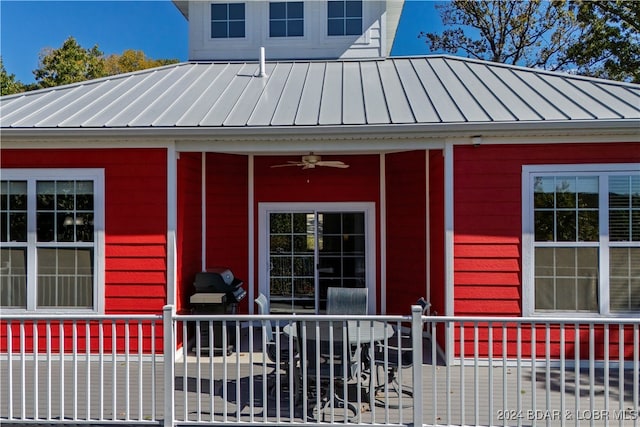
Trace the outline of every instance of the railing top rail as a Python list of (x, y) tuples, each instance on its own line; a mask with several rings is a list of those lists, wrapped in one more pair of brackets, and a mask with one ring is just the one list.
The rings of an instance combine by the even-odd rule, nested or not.
[(181, 314), (173, 316), (175, 320), (193, 321), (197, 320), (230, 321), (241, 321), (239, 322), (268, 320), (275, 321), (307, 321), (311, 322), (320, 321), (370, 321), (372, 320), (386, 322), (411, 322), (411, 316), (389, 315), (321, 315), (277, 314), (264, 315), (226, 314), (222, 315), (218, 314), (213, 315), (199, 314)]
[(18, 321), (22, 322), (37, 321), (84, 321), (88, 322), (101, 321), (123, 320), (138, 321), (158, 321), (162, 319), (162, 315), (145, 315), (123, 314), (114, 314), (96, 315), (56, 313), (32, 314), (10, 314), (2, 313), (0, 316), (0, 321)]
[(636, 324), (640, 325), (640, 317), (565, 317), (561, 318), (557, 317), (507, 317), (493, 316), (489, 317), (479, 316), (423, 316), (423, 321), (428, 322), (443, 323), (447, 322), (464, 323), (495, 323), (500, 324), (507, 323), (512, 324), (516, 323), (521, 324), (562, 324), (566, 325), (581, 324), (592, 324), (596, 325), (611, 324)]

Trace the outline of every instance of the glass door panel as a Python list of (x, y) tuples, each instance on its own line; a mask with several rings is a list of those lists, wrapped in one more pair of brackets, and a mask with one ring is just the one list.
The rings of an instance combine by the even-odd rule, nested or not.
[(363, 212), (323, 212), (318, 214), (319, 231), (318, 265), (319, 287), (319, 311), (326, 311), (327, 288), (332, 287), (366, 287), (365, 246), (365, 216)]
[(365, 216), (364, 212), (319, 212), (269, 212), (269, 292), (271, 311), (275, 313), (320, 313), (326, 311), (327, 287), (366, 287), (366, 255)]

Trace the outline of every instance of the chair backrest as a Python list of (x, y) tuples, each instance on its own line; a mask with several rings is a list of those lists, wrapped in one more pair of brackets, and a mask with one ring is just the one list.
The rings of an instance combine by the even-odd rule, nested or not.
[(362, 315), (367, 314), (367, 303), (368, 293), (366, 288), (344, 288), (330, 287), (328, 289), (327, 300), (327, 314), (331, 315), (336, 314), (347, 314)]
[(422, 314), (424, 315), (430, 307), (432, 305), (423, 297), (422, 297), (417, 301), (417, 305), (420, 305), (422, 308)]
[[(267, 298), (264, 294), (260, 293), (258, 297), (255, 300), (255, 302), (258, 307), (258, 314), (270, 314), (269, 302)], [(273, 328), (270, 320), (264, 320), (263, 324), (265, 328), (267, 341), (271, 342), (274, 341), (274, 337)]]

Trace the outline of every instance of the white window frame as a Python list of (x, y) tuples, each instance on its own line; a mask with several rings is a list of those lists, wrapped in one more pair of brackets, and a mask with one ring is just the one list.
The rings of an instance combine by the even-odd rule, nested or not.
[[(640, 164), (628, 163), (630, 164), (594, 164), (522, 165), (522, 303), (524, 316), (553, 316), (560, 315), (568, 317), (622, 317), (630, 313), (611, 313), (609, 309), (609, 248), (618, 246), (625, 247), (640, 247), (640, 242), (609, 243), (609, 228), (608, 177), (614, 175), (640, 174)], [(569, 311), (535, 312), (535, 255), (534, 192), (534, 178), (541, 175), (554, 176), (570, 175), (575, 176), (599, 176), (599, 242), (586, 242), (580, 246), (598, 247), (599, 253), (599, 267), (598, 290), (599, 308), (598, 313), (575, 312)], [(550, 246), (557, 247), (563, 245), (553, 241)]]
[[(247, 2), (229, 1), (223, 2), (210, 2), (208, 8), (208, 39), (216, 42), (223, 41), (227, 41), (231, 42), (241, 40), (247, 40), (248, 24), (247, 25), (248, 6)], [(240, 4), (244, 5), (244, 37), (229, 37), (228, 32), (227, 33), (227, 37), (214, 37), (211, 30), (211, 26), (213, 22), (212, 6), (215, 5), (227, 5), (227, 14), (229, 5), (234, 4)], [(236, 20), (232, 20), (227, 17), (226, 24), (227, 22), (227, 30), (230, 22)], [(220, 20), (219, 22), (224, 22)]]
[[(376, 307), (376, 260), (376, 231), (375, 202), (329, 202), (275, 203), (259, 203), (258, 210), (259, 216), (258, 220), (259, 252), (258, 260), (259, 284), (259, 291), (269, 297), (269, 246), (270, 242), (269, 235), (269, 214), (274, 213), (307, 212), (363, 212), (365, 217), (365, 232), (366, 238), (365, 255), (366, 269), (365, 278), (368, 291), (368, 313), (375, 313)], [(315, 282), (318, 283), (318, 273), (316, 268)]]
[[(67, 313), (71, 311), (75, 314), (104, 314), (105, 260), (104, 238), (105, 218), (105, 202), (104, 169), (68, 168), (70, 169), (0, 169), (0, 176), (2, 180), (17, 181), (27, 181), (27, 294), (27, 304), (26, 309), (18, 308), (2, 308), (3, 312), (20, 313)], [(36, 212), (36, 182), (45, 180), (57, 181), (64, 180), (81, 180), (92, 181), (94, 186), (94, 240), (93, 245), (94, 253), (93, 309), (65, 307), (61, 308), (37, 308), (37, 249), (44, 246), (37, 243)], [(3, 247), (25, 247), (25, 242), (14, 243), (10, 242), (2, 242)], [(60, 247), (53, 244), (51, 247)]]
[[(266, 9), (267, 7), (266, 13), (267, 17), (266, 28), (266, 38), (270, 40), (285, 40), (289, 41), (296, 40), (306, 40), (308, 31), (307, 26), (306, 7), (307, 5), (305, 1), (301, 0), (276, 0), (267, 2)], [(303, 11), (303, 15), (302, 19), (303, 23), (303, 32), (302, 36), (292, 36), (288, 35), (282, 36), (270, 36), (271, 24), (272, 20), (284, 21), (287, 25), (290, 19), (288, 15), (283, 19), (272, 19), (270, 12), (270, 7), (271, 3), (302, 3)]]

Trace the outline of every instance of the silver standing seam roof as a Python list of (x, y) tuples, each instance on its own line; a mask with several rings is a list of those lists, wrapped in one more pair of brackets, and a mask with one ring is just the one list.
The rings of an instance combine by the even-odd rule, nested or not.
[(16, 135), (20, 129), (42, 130), (51, 129), (167, 129), (201, 128), (303, 129), (309, 127), (360, 128), (364, 126), (392, 126), (400, 130), (405, 125), (477, 126), (555, 123), (560, 125), (593, 122), (633, 128), (640, 125), (640, 85), (609, 81), (448, 56), (398, 57), (381, 60), (335, 61), (288, 61), (266, 62), (266, 77), (259, 77), (259, 63), (187, 62), (63, 86), (8, 96), (0, 98), (0, 131)]

